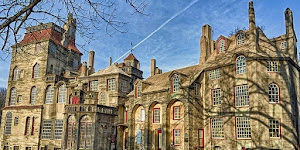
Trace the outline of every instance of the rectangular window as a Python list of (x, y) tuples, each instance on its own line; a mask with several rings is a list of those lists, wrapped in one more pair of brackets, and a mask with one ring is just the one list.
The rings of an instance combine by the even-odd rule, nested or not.
[(41, 43), (36, 43), (36, 52), (39, 52), (41, 49)]
[(174, 106), (173, 109), (173, 120), (179, 120), (180, 118), (180, 106)]
[(55, 120), (55, 126), (54, 135), (54, 139), (62, 139), (63, 125), (63, 120), (61, 119), (59, 120)]
[(95, 81), (91, 81), (90, 84), (90, 90), (94, 92), (98, 92), (98, 80), (93, 80)]
[(251, 137), (251, 130), (250, 121), (250, 117), (236, 117), (236, 127), (237, 139), (250, 139)]
[(145, 110), (143, 108), (141, 111), (141, 122), (144, 122), (145, 120)]
[(100, 93), (100, 103), (101, 105), (105, 105), (106, 103), (106, 97), (105, 93)]
[(287, 49), (287, 41), (283, 41), (282, 43), (281, 41), (281, 49), (283, 50)]
[(153, 111), (153, 123), (160, 123), (160, 108), (154, 108)]
[(181, 140), (180, 135), (180, 130), (178, 129), (174, 129), (173, 132), (173, 141), (175, 146), (179, 146), (180, 144), (180, 138)]
[(204, 147), (204, 130), (203, 129), (199, 129), (198, 132), (198, 146), (200, 147)]
[(14, 145), (13, 150), (19, 150), (19, 146), (15, 146)]
[(212, 98), (213, 106), (221, 105), (222, 103), (221, 93), (221, 89), (213, 89), (212, 92)]
[(108, 91), (115, 91), (115, 79), (114, 78), (112, 79), (108, 79), (108, 86), (107, 84), (108, 88)]
[(221, 77), (221, 73), (219, 68), (214, 70), (209, 71), (209, 80), (219, 79)]
[(4, 146), (3, 150), (9, 150), (9, 146)]
[(224, 131), (223, 122), (223, 118), (215, 118), (211, 120), (212, 137), (213, 138), (224, 138)]
[(51, 137), (52, 122), (51, 120), (45, 120), (43, 121), (42, 134), (42, 138), (45, 139), (50, 139)]
[(239, 85), (241, 86), (236, 86), (235, 89), (235, 105), (236, 107), (249, 106), (249, 94), (248, 85)]
[(20, 103), (22, 102), (22, 95), (18, 95), (17, 102)]
[(127, 87), (127, 82), (128, 81), (125, 80), (121, 81), (120, 85), (121, 87), (121, 91), (124, 92), (128, 92)]
[(269, 119), (269, 134), (270, 138), (279, 138), (280, 136), (280, 120), (278, 119)]
[(270, 72), (278, 72), (279, 68), (278, 70), (278, 61), (268, 61), (267, 64), (267, 71)]
[(141, 84), (138, 84), (137, 89), (137, 96), (138, 98), (141, 97), (142, 93), (142, 88)]
[(142, 131), (141, 130), (137, 130), (136, 136), (136, 140), (137, 144), (141, 144), (142, 142)]
[(200, 92), (200, 84), (199, 83), (195, 83), (194, 86), (194, 88), (195, 96), (199, 96)]
[(32, 150), (32, 148), (30, 147), (26, 147), (26, 149), (24, 150)]

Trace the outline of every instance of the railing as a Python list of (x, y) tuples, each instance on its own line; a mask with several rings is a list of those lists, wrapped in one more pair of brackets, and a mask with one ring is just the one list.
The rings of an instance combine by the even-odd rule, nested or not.
[(46, 75), (46, 82), (53, 82), (64, 81), (68, 81), (68, 79), (62, 76), (57, 75), (53, 74), (50, 74)]
[(73, 105), (66, 105), (65, 108), (66, 113), (84, 112), (95, 112), (104, 114), (117, 115), (117, 113), (118, 113), (116, 108), (112, 107), (105, 106), (101, 105), (97, 105), (83, 104), (77, 104)]

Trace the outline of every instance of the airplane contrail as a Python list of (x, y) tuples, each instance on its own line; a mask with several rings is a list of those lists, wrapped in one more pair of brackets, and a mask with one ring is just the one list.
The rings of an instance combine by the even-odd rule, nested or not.
[(165, 21), (165, 22), (152, 32), (146, 37), (138, 43), (124, 54), (115, 61), (113, 63), (117, 62), (118, 61), (123, 57), (128, 54), (128, 53), (132, 51), (141, 44), (148, 39), (154, 34), (162, 28), (168, 23), (178, 16), (179, 15), (185, 11), (197, 2), (200, 0), (195, 0), (193, 1), (183, 9), (172, 16), (172, 17)]

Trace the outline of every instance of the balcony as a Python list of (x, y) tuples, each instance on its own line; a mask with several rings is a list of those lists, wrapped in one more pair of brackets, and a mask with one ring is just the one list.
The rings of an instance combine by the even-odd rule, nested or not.
[(75, 105), (66, 105), (65, 108), (65, 112), (68, 113), (86, 113), (88, 112), (93, 113), (97, 113), (113, 115), (117, 115), (118, 113), (117, 109), (113, 107), (111, 107), (100, 105), (81, 104), (77, 104)]
[(46, 76), (46, 82), (54, 82), (63, 81), (67, 82), (68, 80), (68, 79), (62, 76), (57, 75), (53, 74), (49, 74), (47, 75)]

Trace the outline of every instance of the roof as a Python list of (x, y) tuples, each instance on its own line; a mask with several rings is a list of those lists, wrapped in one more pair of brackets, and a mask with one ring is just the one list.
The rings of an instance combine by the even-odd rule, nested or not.
[[(202, 65), (193, 65), (195, 66), (191, 66), (175, 70), (170, 71), (165, 73), (159, 74), (154, 75), (149, 77), (144, 81), (142, 82), (146, 82), (150, 84), (151, 85), (147, 85), (143, 90), (143, 93), (145, 93), (157, 91), (166, 90), (170, 88), (170, 80), (169, 76), (173, 73), (184, 74), (185, 76), (181, 84), (183, 86), (187, 86), (191, 84), (199, 75), (202, 71), (203, 68)], [(133, 95), (134, 93), (134, 91), (133, 91), (128, 95)]]
[[(51, 40), (55, 43), (63, 47), (64, 47), (61, 42), (62, 40), (62, 33), (59, 32), (53, 29), (49, 28), (48, 29), (38, 30), (40, 31), (35, 31), (31, 33), (26, 33), (23, 39), (18, 43), (21, 44), (27, 44), (27, 43), (39, 41), (44, 40)], [(69, 37), (68, 46), (64, 48), (66, 48), (75, 52), (82, 54), (77, 48), (75, 44), (75, 39)]]
[(116, 73), (122, 74), (126, 76), (131, 77), (121, 69), (114, 64), (102, 70), (100, 70), (97, 72), (90, 75), (91, 76), (99, 76), (113, 74), (118, 74)]
[(137, 60), (138, 61), (136, 57), (131, 53), (123, 60)]

